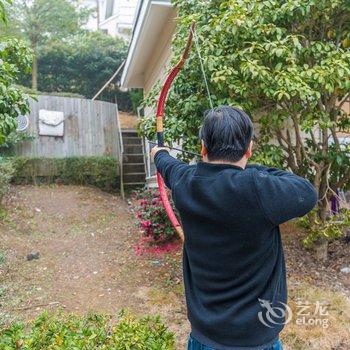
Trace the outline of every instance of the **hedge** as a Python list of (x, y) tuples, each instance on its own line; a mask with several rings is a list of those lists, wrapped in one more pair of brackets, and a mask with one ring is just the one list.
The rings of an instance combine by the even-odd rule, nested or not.
[(119, 316), (118, 323), (113, 325), (111, 317), (97, 314), (91, 314), (86, 316), (68, 315), (59, 314), (54, 315), (50, 315), (46, 312), (41, 315), (28, 326), (20, 323), (14, 323), (10, 327), (0, 330), (0, 349), (7, 350), (19, 349), (32, 350), (109, 350), (174, 350), (174, 334), (168, 330), (166, 326), (161, 323), (159, 317), (145, 317), (139, 318), (124, 312)]
[(119, 173), (119, 163), (116, 158), (108, 156), (95, 156), (93, 157), (77, 157), (55, 158), (41, 158), (15, 157), (9, 158), (14, 169), (14, 173), (12, 181), (16, 184), (47, 184), (54, 183), (88, 185), (92, 185), (108, 191), (115, 190), (120, 188)]
[(0, 205), (3, 198), (3, 197), (7, 192), (8, 191), (10, 182), (14, 171), (13, 167), (11, 163), (5, 159), (0, 157)]

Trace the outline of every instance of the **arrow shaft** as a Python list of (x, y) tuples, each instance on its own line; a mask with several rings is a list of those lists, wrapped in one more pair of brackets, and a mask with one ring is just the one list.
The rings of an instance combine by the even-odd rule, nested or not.
[[(180, 148), (173, 147), (167, 146), (163, 146), (172, 150), (175, 150), (180, 152), (189, 154), (195, 156), (200, 157), (202, 156), (198, 153), (184, 150)], [(152, 141), (148, 141), (150, 144), (157, 145), (157, 143)]]

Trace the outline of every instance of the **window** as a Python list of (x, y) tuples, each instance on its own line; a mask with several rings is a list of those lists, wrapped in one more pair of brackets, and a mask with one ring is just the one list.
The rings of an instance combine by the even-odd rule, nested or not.
[(106, 5), (105, 19), (106, 19), (110, 17), (113, 15), (114, 5), (114, 0), (107, 0)]

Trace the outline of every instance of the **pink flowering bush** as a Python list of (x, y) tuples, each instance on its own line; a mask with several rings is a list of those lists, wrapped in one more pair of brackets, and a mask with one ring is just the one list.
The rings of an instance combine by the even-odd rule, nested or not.
[(147, 189), (145, 190), (139, 191), (134, 194), (135, 199), (137, 204), (136, 209), (136, 215), (140, 222), (140, 226), (142, 230), (145, 237), (152, 240), (157, 242), (161, 242), (169, 240), (174, 237), (175, 233), (174, 229), (163, 207), (159, 193), (157, 189)]

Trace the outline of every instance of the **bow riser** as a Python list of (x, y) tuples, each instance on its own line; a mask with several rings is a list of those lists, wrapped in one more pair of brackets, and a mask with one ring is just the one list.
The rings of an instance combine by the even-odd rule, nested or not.
[[(177, 75), (183, 67), (185, 62), (188, 57), (192, 44), (193, 34), (195, 26), (194, 21), (191, 26), (187, 42), (184, 51), (180, 60), (171, 70), (166, 79), (161, 91), (158, 101), (156, 115), (156, 119), (157, 141), (159, 147), (164, 147), (164, 127), (163, 123), (164, 115), (164, 111), (167, 98), (171, 85)], [(173, 210), (169, 200), (164, 181), (160, 173), (157, 171), (157, 181), (161, 199), (166, 212), (170, 220), (181, 240), (184, 241), (184, 233), (182, 228)]]

